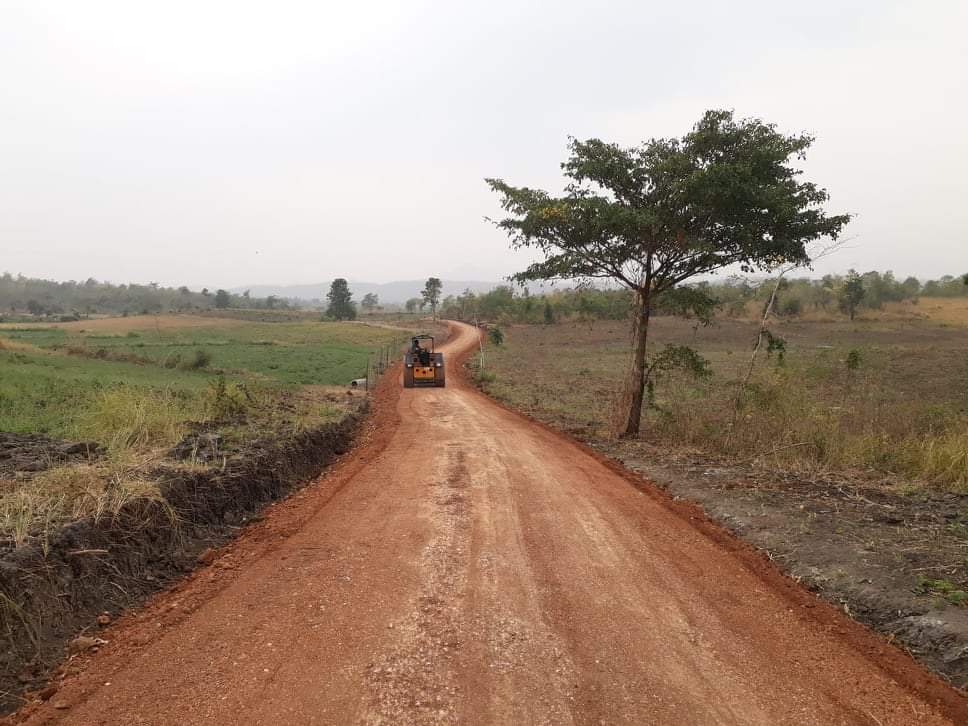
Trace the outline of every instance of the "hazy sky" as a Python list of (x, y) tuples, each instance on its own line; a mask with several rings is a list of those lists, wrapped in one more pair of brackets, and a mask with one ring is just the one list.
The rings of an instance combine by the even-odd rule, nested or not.
[(500, 212), (483, 176), (558, 190), (567, 136), (596, 136), (625, 143), (685, 133), (706, 108), (723, 107), (817, 135), (806, 173), (832, 192), (831, 210), (856, 212), (853, 247), (822, 263), (818, 269), (875, 268), (927, 276), (968, 271), (968, 1), (648, 1), (324, 2), (0, 0), (0, 269), (34, 276), (216, 286), (315, 282), (339, 276), (376, 282), (428, 276), (495, 280), (525, 263), (482, 218)]

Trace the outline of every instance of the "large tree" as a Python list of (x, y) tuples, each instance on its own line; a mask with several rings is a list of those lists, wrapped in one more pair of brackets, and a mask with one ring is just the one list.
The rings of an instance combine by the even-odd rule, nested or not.
[(354, 320), (356, 317), (356, 308), (352, 301), (352, 294), (349, 288), (347, 280), (342, 278), (337, 278), (331, 283), (331, 287), (327, 297), (329, 302), (326, 313), (328, 317), (338, 320)]
[(636, 310), (630, 404), (623, 428), (624, 435), (636, 435), (639, 429), (649, 367), (647, 350), (649, 322), (658, 295), (677, 295), (677, 286), (694, 277), (736, 264), (744, 271), (773, 269), (782, 264), (810, 262), (806, 244), (824, 237), (835, 239), (849, 220), (849, 215), (827, 216), (821, 206), (829, 199), (826, 190), (803, 180), (790, 159), (801, 159), (814, 140), (807, 134), (787, 136), (758, 119), (737, 120), (731, 111), (708, 111), (689, 133), (678, 139), (653, 139), (631, 148), (595, 139), (570, 141), (571, 156), (561, 165), (568, 182), (562, 197), (535, 189), (511, 186), (500, 179), (485, 180), (501, 197), (507, 217), (497, 223), (509, 236), (514, 248), (536, 248), (545, 258), (512, 277), (516, 281), (603, 278), (613, 279), (635, 292)]
[(436, 319), (436, 312), (442, 290), (442, 282), (439, 278), (431, 277), (426, 281), (424, 289), (421, 292), (422, 297), (425, 302), (431, 306), (433, 319)]

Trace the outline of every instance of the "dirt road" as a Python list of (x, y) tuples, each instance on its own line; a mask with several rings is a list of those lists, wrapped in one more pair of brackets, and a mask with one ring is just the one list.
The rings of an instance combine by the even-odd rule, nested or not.
[(111, 642), (41, 708), (20, 715), (31, 723), (114, 724), (403, 724), (407, 723), (528, 724), (968, 724), (966, 701), (903, 656), (778, 575), (768, 563), (703, 519), (697, 511), (648, 489), (572, 442), (489, 401), (460, 380), (455, 355), (477, 343), (473, 329), (455, 325), (448, 350), (448, 388), (400, 390), (392, 380), (377, 397), (376, 423), (367, 442), (322, 480), (275, 510), (186, 583), (102, 635)]

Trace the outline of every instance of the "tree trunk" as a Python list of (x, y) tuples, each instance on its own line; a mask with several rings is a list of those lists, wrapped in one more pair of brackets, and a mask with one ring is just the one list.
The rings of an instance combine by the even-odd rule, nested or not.
[(635, 328), (634, 351), (632, 370), (632, 395), (629, 408), (628, 416), (623, 435), (629, 437), (637, 436), (639, 432), (645, 393), (647, 370), (646, 359), (648, 331), (651, 312), (651, 290), (649, 286), (638, 291), (638, 315)]

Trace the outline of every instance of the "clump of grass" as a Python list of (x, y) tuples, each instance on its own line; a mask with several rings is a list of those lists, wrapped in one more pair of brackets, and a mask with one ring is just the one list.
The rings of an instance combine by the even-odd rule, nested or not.
[(54, 468), (39, 474), (0, 496), (0, 532), (10, 537), (18, 547), (32, 537), (43, 537), (64, 523), (89, 517), (95, 520), (116, 515), (129, 504), (137, 500), (158, 502), (174, 527), (178, 524), (177, 514), (162, 496), (156, 482), (150, 480), (146, 471), (149, 461), (138, 461), (131, 458), (109, 458), (95, 464), (81, 464)]
[(929, 481), (950, 485), (961, 490), (968, 491), (968, 432), (952, 432), (938, 436), (910, 439), (901, 450), (907, 452), (908, 466), (921, 477)]
[(320, 404), (320, 405), (295, 412), (290, 419), (290, 430), (292, 434), (298, 434), (315, 429), (327, 422), (337, 420), (343, 416), (345, 412), (342, 408), (329, 404)]
[(968, 592), (958, 587), (947, 579), (934, 579), (922, 576), (919, 576), (914, 591), (919, 594), (932, 595), (940, 597), (949, 603), (955, 605), (968, 606)]
[(202, 402), (206, 419), (214, 421), (229, 421), (238, 419), (244, 416), (249, 406), (249, 401), (242, 389), (237, 386), (233, 388), (229, 387), (224, 376), (220, 374), (211, 382)]
[[(68, 355), (93, 359), (110, 361), (131, 363), (137, 365), (147, 365), (153, 363), (150, 359), (122, 350), (110, 350), (106, 348), (91, 348), (81, 345), (69, 345), (63, 349)], [(51, 346), (51, 350), (58, 350), (58, 347)]]
[(143, 449), (174, 444), (184, 433), (186, 419), (199, 406), (184, 396), (180, 396), (169, 390), (154, 390), (122, 385), (102, 391), (95, 398), (87, 414), (78, 426), (83, 435), (103, 443), (113, 452), (135, 449)]
[(192, 357), (185, 361), (180, 363), (179, 367), (185, 370), (200, 370), (209, 367), (212, 361), (212, 356), (209, 352), (202, 349), (196, 349)]

